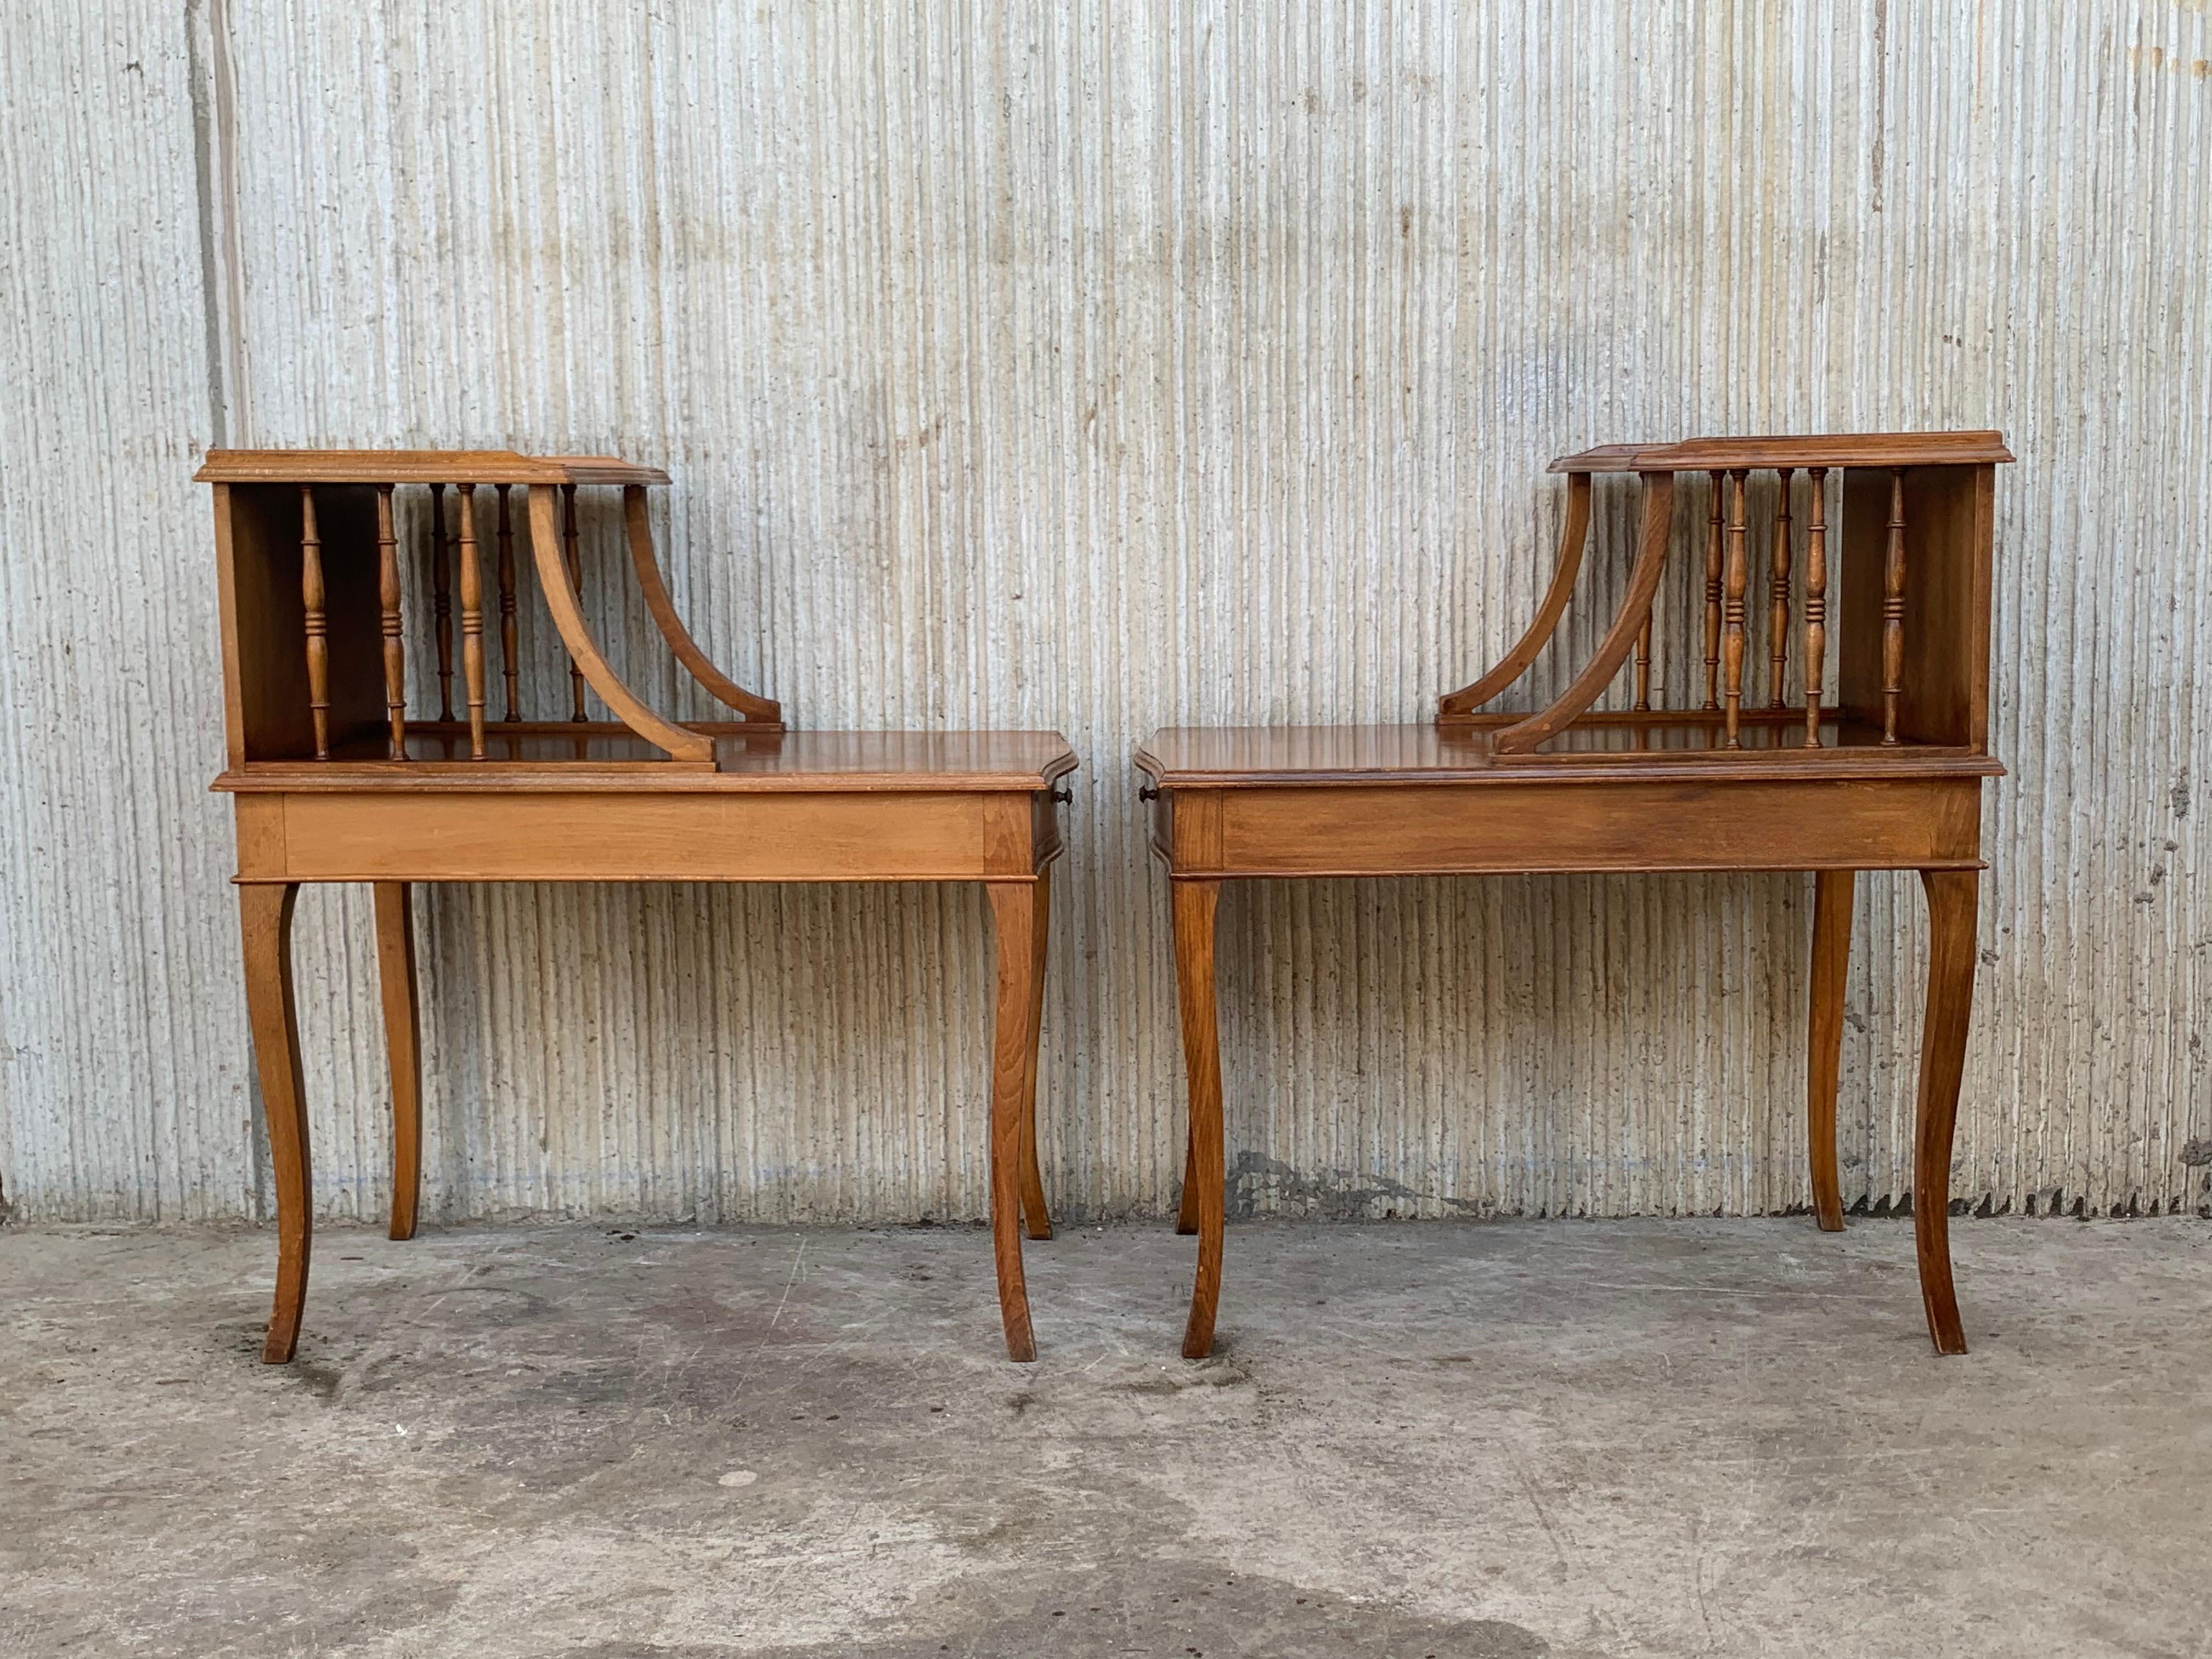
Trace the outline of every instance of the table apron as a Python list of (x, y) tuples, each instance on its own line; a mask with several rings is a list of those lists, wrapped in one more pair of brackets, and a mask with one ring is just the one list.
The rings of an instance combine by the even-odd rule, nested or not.
[(1679, 781), (1569, 783), (1203, 787), (1163, 790), (1153, 838), (1176, 875), (1196, 877), (1980, 867), (1980, 778), (1842, 781), (1742, 780), (1724, 785)]
[(239, 879), (247, 881), (814, 881), (1021, 879), (1034, 875), (1060, 852), (1056, 816), (1046, 792), (787, 792), (623, 794), (605, 792), (466, 793), (381, 790), (237, 795)]

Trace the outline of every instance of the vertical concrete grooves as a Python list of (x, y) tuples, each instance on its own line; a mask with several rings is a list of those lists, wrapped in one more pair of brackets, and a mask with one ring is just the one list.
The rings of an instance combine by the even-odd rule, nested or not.
[[(2023, 458), (2001, 481), (1995, 725), (2014, 775), (1994, 793), (1981, 975), (1954, 1191), (1977, 1206), (2155, 1209), (2206, 1201), (2178, 1154), (2206, 1120), (2204, 813), (2212, 407), (2203, 294), (2212, 290), (2212, 21), (2202, 9), (1573, 4), (978, 8), (930, 0), (620, 16), (592, 6), (314, 8), (32, 0), (0, 52), (0, 319), (11, 368), (0, 563), (0, 1180), (31, 1216), (233, 1216), (258, 1209), (224, 805), (201, 793), (221, 750), (205, 503), (185, 478), (217, 426), (257, 442), (489, 443), (617, 449), (667, 464), (678, 483), (656, 507), (676, 594), (710, 650), (809, 724), (1057, 724), (1085, 755), (1055, 910), (1042, 1133), (1055, 1203), (1081, 1214), (1165, 1210), (1180, 1171), (1180, 1078), (1164, 894), (1143, 854), (1128, 745), (1164, 721), (1413, 720), (1515, 635), (1536, 599), (1561, 509), (1542, 461), (1586, 441), (1707, 431), (2002, 423)], [(1231, 891), (1222, 915), (1224, 1057), (1237, 1202), (1335, 1212), (1711, 1212), (1801, 1205), (1807, 881), (1703, 878), (1351, 884)], [(712, 1219), (976, 1216), (983, 1208), (990, 934), (975, 892), (508, 889), (425, 896), (428, 1216), (634, 1212)], [(298, 941), (325, 1210), (380, 1214), (388, 1145), (365, 893), (304, 902)], [(1905, 1197), (1923, 912), (1913, 883), (1863, 881), (1842, 1085), (1846, 1201)], [(1602, 491), (1571, 644), (1587, 650), (1624, 580), (1629, 506)], [(586, 597), (635, 661), (648, 639), (602, 511)], [(1695, 682), (1697, 577), (1680, 571), (1660, 611), (1661, 683)], [(533, 695), (565, 696), (550, 626), (524, 617)]]
[(234, 86), (229, 66), (228, 8), (223, 0), (195, 0), (186, 9), (187, 82), (191, 99), (201, 295), (207, 370), (208, 442), (218, 446), (232, 443), (228, 389), (244, 381), (242, 366), (225, 375), (237, 345), (237, 322), (244, 306), (233, 282), (238, 271), (235, 209)]
[(181, 7), (59, 0), (15, 9), (0, 29), (0, 356), (8, 380), (0, 415), (0, 1176), (28, 1215), (239, 1213), (252, 1202), (246, 1062), (227, 834), (201, 792), (222, 751), (216, 620), (201, 504), (188, 477), (210, 422), (198, 225), (191, 48)]

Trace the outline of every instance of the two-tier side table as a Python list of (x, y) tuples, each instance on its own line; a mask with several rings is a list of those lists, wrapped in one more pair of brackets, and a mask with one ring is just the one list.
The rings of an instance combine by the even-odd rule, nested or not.
[[(1036, 1153), (1034, 1113), (1051, 863), (1061, 852), (1054, 787), (1078, 762), (1057, 732), (786, 732), (778, 704), (744, 690), (712, 665), (677, 617), (652, 547), (647, 489), (669, 482), (662, 471), (605, 458), (536, 458), (503, 452), (211, 451), (197, 477), (214, 485), (228, 765), (213, 787), (234, 797), (246, 997), (274, 1169), (280, 1237), (276, 1294), (263, 1358), (282, 1364), (295, 1354), (308, 1278), (311, 1228), (310, 1152), (289, 944), (295, 899), (303, 882), (371, 884), (396, 1122), (392, 1237), (413, 1235), (420, 1174), (420, 1060), (410, 890), (413, 883), (507, 881), (982, 882), (989, 896), (999, 947), (989, 1139), (994, 1258), (1006, 1348), (1015, 1360), (1035, 1357), (1020, 1238), (1051, 1237)], [(623, 537), (647, 608), (676, 661), (731, 714), (720, 723), (676, 723), (656, 714), (617, 676), (598, 646), (580, 601), (579, 491), (619, 490)], [(568, 699), (550, 718), (520, 708), (518, 548), (571, 662)], [(425, 526), (408, 556), (427, 559), (440, 707), (434, 719), (409, 708), (400, 522), (411, 517)], [(501, 709), (494, 714), (486, 634), (496, 633)]]
[[(1974, 971), (1983, 783), (2002, 771), (1988, 748), (1988, 695), (1995, 465), (2013, 459), (1996, 431), (1723, 440), (1598, 448), (1552, 463), (1568, 487), (1562, 552), (1533, 623), (1493, 670), (1441, 699), (1435, 725), (1162, 730), (1135, 755), (1152, 783), (1153, 848), (1169, 868), (1190, 1116), (1180, 1229), (1201, 1241), (1183, 1353), (1211, 1352), (1220, 1286), (1226, 1179), (1213, 936), (1221, 884), (1243, 878), (1585, 872), (1815, 872), (1808, 1058), (1811, 1182), (1820, 1226), (1843, 1227), (1834, 1120), (1855, 871), (1917, 870), (1929, 904), (1930, 941), (1917, 1102), (1912, 1212), (1926, 1322), (1939, 1352), (1965, 1352), (1948, 1249), (1949, 1170)], [(1481, 712), (1537, 660), (1568, 607), (1589, 535), (1595, 477), (1635, 474), (1641, 505), (1626, 596), (1593, 653), (1548, 707), (1521, 714)], [(1685, 517), (1703, 551), (1703, 698), (1696, 706), (1652, 706), (1652, 622), (1685, 476), (1704, 486)], [(1755, 532), (1748, 521), (1746, 483), (1753, 473), (1776, 474), (1775, 510)], [(1765, 698), (1747, 696), (1746, 659), (1755, 642), (1766, 657)], [(1595, 708), (1634, 656), (1627, 708)], [(1764, 565), (1765, 626), (1747, 603), (1754, 563)], [(1823, 698), (1832, 650), (1837, 691)]]

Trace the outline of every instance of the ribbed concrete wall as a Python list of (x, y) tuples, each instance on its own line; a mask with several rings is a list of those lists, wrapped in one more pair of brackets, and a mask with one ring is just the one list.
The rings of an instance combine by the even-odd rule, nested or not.
[[(2203, 1043), (2212, 896), (2197, 881), (2212, 766), (2212, 23), (2202, 4), (1418, 5), (600, 4), (27, 0), (0, 22), (0, 319), (9, 353), (0, 508), (0, 859), (5, 860), (0, 1181), (36, 1217), (233, 1217), (266, 1209), (228, 890), (210, 550), (194, 458), (210, 442), (606, 449), (666, 465), (672, 579), (709, 648), (808, 725), (1057, 725), (1085, 757), (1055, 915), (1042, 1131), (1054, 1194), (1076, 1213), (1159, 1212), (1179, 1179), (1181, 1077), (1162, 883), (1143, 854), (1128, 749), (1162, 722), (1415, 720), (1519, 631), (1560, 509), (1542, 462), (1584, 443), (1717, 432), (2000, 425), (2022, 459), (2000, 476), (1996, 729), (2014, 775), (1993, 791), (1978, 997), (1954, 1194), (1996, 1207), (2162, 1209), (2204, 1202), (2212, 1126)], [(1234, 891), (1224, 916), (1225, 1057), (1242, 1203), (1337, 1212), (1749, 1212), (1802, 1204), (1804, 878), (1337, 883)], [(989, 930), (972, 890), (440, 890), (425, 902), (430, 1213), (903, 1218), (982, 1212)], [(387, 1142), (365, 894), (331, 890), (302, 903), (300, 953), (322, 1211), (380, 1213)], [(1843, 1083), (1846, 1196), (1887, 1204), (1905, 1193), (1923, 918), (1914, 883), (1863, 882)], [(1663, 620), (1676, 684), (1691, 613), (1686, 584)]]

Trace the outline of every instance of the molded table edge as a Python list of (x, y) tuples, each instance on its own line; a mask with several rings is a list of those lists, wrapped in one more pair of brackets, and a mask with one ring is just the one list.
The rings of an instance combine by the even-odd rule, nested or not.
[(573, 762), (255, 762), (220, 774), (208, 787), (214, 793), (657, 793), (796, 794), (872, 793), (916, 794), (951, 793), (1035, 793), (1079, 769), (1080, 760), (1070, 748), (1033, 773), (835, 772), (780, 774), (678, 768), (664, 762), (639, 762), (613, 768)]

